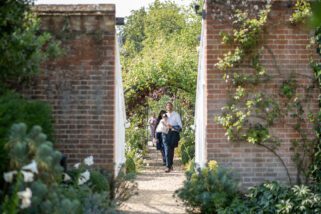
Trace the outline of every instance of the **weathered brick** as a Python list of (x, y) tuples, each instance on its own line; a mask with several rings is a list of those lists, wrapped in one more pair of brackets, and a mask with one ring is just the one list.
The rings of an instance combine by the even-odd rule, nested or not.
[(51, 32), (54, 36), (62, 41), (62, 47), (65, 51), (65, 55), (55, 60), (46, 62), (42, 66), (42, 73), (34, 82), (32, 88), (26, 88), (24, 92), (25, 96), (36, 99), (40, 99), (48, 101), (53, 107), (55, 135), (55, 146), (63, 152), (67, 157), (70, 165), (80, 161), (87, 156), (93, 155), (97, 164), (110, 170), (113, 170), (114, 160), (114, 130), (113, 126), (114, 122), (114, 112), (115, 34), (115, 5), (38, 5), (33, 8), (40, 18), (41, 22), (41, 30)]

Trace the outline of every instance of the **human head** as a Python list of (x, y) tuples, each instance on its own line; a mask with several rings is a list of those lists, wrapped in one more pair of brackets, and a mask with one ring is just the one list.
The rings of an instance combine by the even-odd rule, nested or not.
[(163, 115), (162, 113), (162, 118), (165, 119), (167, 119), (167, 116), (165, 112)]
[(159, 113), (158, 118), (159, 120), (162, 119), (162, 115), (167, 113), (166, 112), (165, 110), (161, 110)]
[(172, 112), (173, 110), (173, 106), (172, 102), (167, 102), (166, 106), (166, 110), (169, 112)]

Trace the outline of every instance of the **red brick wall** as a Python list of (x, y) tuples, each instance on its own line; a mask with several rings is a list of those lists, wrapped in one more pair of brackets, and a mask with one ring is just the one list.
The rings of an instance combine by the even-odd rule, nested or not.
[(42, 72), (39, 78), (35, 80), (33, 87), (25, 92), (29, 97), (48, 101), (53, 106), (55, 136), (55, 146), (67, 156), (69, 165), (80, 161), (89, 155), (93, 155), (95, 163), (107, 169), (113, 169), (114, 149), (113, 143), (114, 139), (114, 96), (115, 42), (115, 9), (114, 5), (39, 5), (34, 8), (40, 18), (42, 30), (51, 32), (54, 36), (62, 41), (62, 46), (65, 52), (64, 56), (56, 60), (50, 60), (42, 66)]
[[(266, 180), (278, 180), (284, 182), (288, 182), (286, 172), (277, 157), (267, 150), (263, 148), (247, 143), (238, 143), (228, 142), (223, 128), (214, 122), (214, 116), (218, 115), (222, 112), (221, 108), (225, 105), (228, 98), (228, 89), (229, 85), (222, 78), (223, 72), (218, 70), (214, 64), (218, 62), (217, 58), (220, 57), (229, 50), (227, 46), (222, 45), (219, 33), (222, 31), (227, 31), (231, 30), (231, 23), (227, 19), (219, 20), (217, 14), (221, 13), (217, 9), (225, 6), (207, 1), (206, 10), (206, 40), (207, 92), (207, 133), (206, 137), (207, 141), (207, 159), (210, 160), (214, 159), (224, 166), (233, 168), (239, 175), (242, 183), (244, 187), (251, 186), (262, 182)], [(313, 73), (309, 65), (309, 56), (316, 50), (313, 48), (307, 49), (305, 45), (309, 44), (310, 32), (301, 26), (295, 26), (289, 23), (290, 16), (293, 11), (289, 8), (287, 2), (274, 1), (272, 9), (267, 26), (268, 37), (264, 42), (265, 49), (261, 55), (261, 62), (266, 68), (269, 75), (273, 76), (273, 80), (265, 84), (261, 84), (256, 90), (261, 91), (273, 97), (277, 97), (279, 93), (279, 89), (283, 81), (286, 80), (291, 72), (297, 73), (296, 77), (299, 86), (297, 92), (303, 96), (303, 88), (310, 84)], [(291, 158), (292, 153), (290, 149), (291, 140), (298, 139), (298, 133), (291, 128), (296, 122), (288, 115), (281, 120), (271, 129), (271, 133), (276, 136), (282, 141), (281, 146), (277, 152), (284, 160), (290, 172), (293, 181), (296, 182), (296, 168)], [(316, 89), (313, 93), (314, 98), (311, 103), (305, 103), (305, 110), (308, 111), (308, 105), (312, 111), (316, 112), (318, 108), (317, 103), (317, 96), (319, 92)], [(302, 124), (309, 138), (313, 137), (313, 131), (312, 124)], [(241, 70), (246, 72), (249, 68), (246, 65)], [(281, 75), (278, 74), (278, 69), (276, 69), (275, 62), (278, 65)], [(273, 60), (273, 56), (268, 49), (273, 53), (276, 61)], [(252, 4), (247, 8), (253, 8)]]

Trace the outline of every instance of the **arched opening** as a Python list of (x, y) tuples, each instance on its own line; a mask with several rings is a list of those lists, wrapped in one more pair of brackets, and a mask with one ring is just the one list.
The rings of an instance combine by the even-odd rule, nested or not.
[[(159, 194), (159, 198), (166, 198), (170, 199), (177, 188), (182, 185), (184, 178), (184, 166), (195, 159), (195, 114), (198, 113), (198, 121), (204, 122), (201, 117), (204, 99), (199, 98), (204, 95), (204, 87), (197, 86), (198, 78), (204, 78), (204, 75), (200, 77), (198, 72), (204, 72), (204, 68), (199, 66), (200, 60), (205, 59), (199, 53), (203, 51), (200, 41), (203, 37), (201, 32), (202, 24), (202, 15), (199, 11), (201, 7), (195, 8), (193, 4), (184, 8), (172, 2), (155, 1), (149, 7), (134, 11), (127, 19), (125, 25), (118, 30), (121, 38), (121, 57), (127, 120), (128, 124), (126, 131), (126, 161), (125, 166), (127, 171), (134, 171), (138, 173), (137, 181), (140, 189), (140, 196), (135, 197), (127, 205), (134, 210), (154, 211), (150, 206), (163, 207), (156, 205), (158, 201), (153, 202), (141, 201), (145, 197), (154, 197), (154, 193)], [(180, 133), (179, 145), (175, 149), (174, 170), (167, 174), (165, 168), (162, 164), (162, 158), (161, 151), (156, 150), (158, 141), (153, 144), (148, 121), (154, 113), (157, 117), (162, 109), (166, 111), (166, 104), (170, 100), (174, 105), (174, 109), (181, 117), (183, 124), (183, 129)], [(198, 154), (197, 159), (203, 161), (202, 157)], [(194, 110), (196, 101), (198, 110)], [(181, 213), (178, 209), (172, 213)], [(197, 151), (204, 148), (197, 147)], [(150, 187), (152, 182), (155, 187)], [(147, 191), (153, 188), (153, 192)]]

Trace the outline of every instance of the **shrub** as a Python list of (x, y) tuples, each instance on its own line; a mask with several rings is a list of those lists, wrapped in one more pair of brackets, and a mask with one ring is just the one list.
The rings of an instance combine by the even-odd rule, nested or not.
[(0, 198), (0, 212), (5, 214), (8, 213), (60, 213), (113, 213), (116, 203), (111, 197), (111, 187), (106, 175), (100, 171), (91, 167), (94, 163), (92, 156), (85, 159), (83, 163), (76, 164), (74, 169), (64, 174), (60, 165), (61, 153), (53, 148), (52, 143), (48, 141), (46, 135), (42, 133), (42, 129), (38, 126), (34, 126), (28, 134), (26, 124), (16, 124), (12, 127), (6, 148), (8, 152), (10, 171), (4, 173), (4, 178), (6, 183), (2, 198)]
[(142, 154), (145, 152), (146, 148), (147, 139), (146, 138), (146, 131), (142, 128), (135, 127), (131, 127), (126, 130), (126, 141), (127, 147), (131, 149), (131, 150), (135, 150), (140, 153)]
[(0, 86), (8, 86), (11, 88), (15, 88), (20, 87), (24, 80), (34, 76), (39, 73), (40, 64), (46, 60), (56, 57), (62, 53), (59, 42), (56, 42), (50, 34), (45, 32), (39, 32), (40, 26), (40, 22), (31, 10), (31, 5), (35, 2), (32, 0), (24, 0), (14, 1), (8, 0), (10, 1), (1, 1), (0, 14), (0, 75)]
[(183, 133), (182, 134), (183, 137), (182, 138), (179, 142), (177, 151), (178, 155), (181, 159), (181, 160), (184, 165), (186, 164), (195, 157), (195, 137), (194, 132), (189, 129), (184, 129)]
[(104, 171), (92, 170), (89, 182), (91, 187), (94, 192), (99, 192), (97, 193), (104, 192), (109, 192), (111, 191), (110, 182), (111, 178), (111, 174), (108, 173)]
[(267, 182), (255, 187), (250, 188), (249, 192), (243, 199), (243, 201), (235, 201), (228, 207), (224, 209), (219, 210), (218, 213), (225, 214), (231, 214), (254, 213), (271, 213), (290, 214), (294, 213), (298, 214), (313, 213), (321, 213), (321, 195), (319, 191), (314, 187), (310, 187), (303, 185), (299, 186), (295, 185), (291, 187), (283, 186), (278, 183), (274, 181), (275, 182)]
[(182, 188), (176, 191), (176, 195), (183, 200), (186, 205), (193, 209), (200, 209), (201, 213), (215, 213), (219, 209), (225, 208), (229, 206), (231, 202), (238, 198), (238, 184), (232, 177), (231, 173), (223, 168), (217, 166), (216, 162), (211, 161), (208, 166), (202, 169), (194, 170), (194, 164), (191, 164), (190, 168), (186, 171), (186, 179)]
[(125, 167), (127, 173), (133, 173), (137, 172), (136, 168), (136, 164), (134, 158), (135, 158), (133, 154), (132, 156), (133, 152), (127, 152), (126, 158)]
[(233, 180), (230, 172), (218, 166), (215, 161), (210, 161), (207, 167), (197, 171), (194, 170), (196, 164), (192, 163), (188, 164), (188, 168), (186, 172), (186, 179), (182, 188), (176, 191), (176, 195), (181, 198), (188, 207), (192, 208), (192, 211), (199, 211), (203, 213), (234, 214), (272, 214), (276, 213), (285, 214), (291, 214), (321, 213), (321, 184), (316, 184), (309, 186), (303, 185), (283, 186), (276, 182), (266, 182), (258, 186), (253, 187), (248, 190), (247, 195), (238, 191), (238, 184)]
[(191, 160), (195, 157), (195, 133), (193, 129), (190, 126), (186, 125), (188, 126), (183, 128), (183, 132), (181, 134), (182, 137), (180, 141), (179, 140), (179, 145), (177, 150), (177, 154), (181, 159), (182, 163), (185, 165)]
[(182, 138), (179, 143), (178, 152), (178, 156), (180, 156), (183, 164), (187, 164), (188, 162), (194, 158), (195, 154), (195, 145), (194, 141), (190, 141), (184, 138)]
[(125, 167), (127, 173), (132, 173), (137, 171), (142, 166), (143, 162), (143, 157), (146, 153), (147, 152), (147, 148), (146, 143), (147, 143), (146, 132), (147, 131), (142, 128), (140, 128), (131, 126), (130, 128), (126, 129), (126, 149), (125, 154), (126, 158)]
[(286, 187), (282, 186), (276, 182), (267, 182), (251, 189), (248, 195), (248, 203), (250, 206), (252, 211), (263, 211), (266, 213), (280, 213), (284, 214), (297, 213), (321, 213), (321, 195), (318, 193), (314, 193), (310, 187), (303, 185), (295, 185), (291, 187)]
[(50, 106), (46, 103), (39, 101), (28, 101), (24, 99), (19, 95), (11, 92), (9, 92), (4, 95), (0, 97), (0, 153), (0, 173), (4, 171), (6, 166), (7, 166), (8, 160), (7, 152), (5, 152), (4, 147), (5, 144), (8, 140), (8, 135), (10, 127), (13, 123), (21, 122), (25, 123), (29, 127), (36, 125), (40, 125), (43, 129), (46, 134), (47, 132), (48, 139), (52, 140), (53, 132), (51, 110)]

